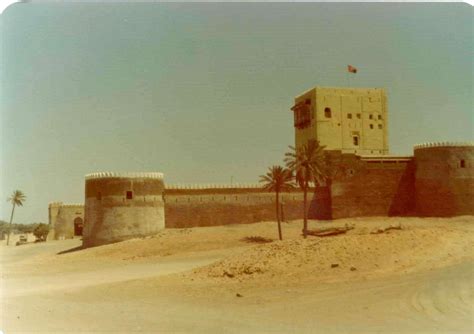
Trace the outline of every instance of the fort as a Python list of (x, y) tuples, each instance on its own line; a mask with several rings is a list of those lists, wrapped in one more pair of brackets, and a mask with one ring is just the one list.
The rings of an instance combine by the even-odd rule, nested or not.
[[(387, 136), (388, 115), (386, 90), (379, 88), (338, 88), (316, 87), (296, 97), (293, 105), (295, 136), (295, 146), (298, 150), (310, 140), (315, 140), (325, 147), (326, 160), (331, 169), (331, 175), (327, 182), (310, 189), (308, 211), (308, 218), (326, 220), (366, 216), (449, 216), (474, 214), (474, 143), (433, 142), (414, 146), (414, 154), (407, 156), (389, 155)], [(262, 221), (271, 221), (275, 219), (275, 194), (264, 190), (260, 184), (226, 184), (165, 185), (162, 173), (124, 173), (107, 172), (85, 175), (85, 213), (81, 205), (65, 205), (61, 203), (51, 203), (49, 207), (50, 221), (55, 231), (55, 238), (68, 238), (78, 234), (79, 219), (84, 218), (83, 245), (89, 247), (157, 233), (160, 229), (252, 223)], [(302, 219), (303, 214), (303, 194), (299, 187), (281, 194), (281, 207), (284, 220)]]

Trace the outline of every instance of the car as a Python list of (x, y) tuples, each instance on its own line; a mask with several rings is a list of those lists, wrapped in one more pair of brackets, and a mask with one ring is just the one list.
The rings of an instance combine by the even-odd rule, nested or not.
[(19, 241), (16, 242), (16, 246), (23, 245), (21, 244), (26, 244), (27, 242), (27, 236), (23, 235), (20, 235), (19, 237)]

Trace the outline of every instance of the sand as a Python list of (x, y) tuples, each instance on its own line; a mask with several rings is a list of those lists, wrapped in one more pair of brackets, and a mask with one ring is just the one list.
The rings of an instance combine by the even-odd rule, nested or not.
[[(146, 331), (151, 332), (236, 333), (376, 333), (425, 333), (472, 332), (473, 311), (474, 217), (459, 217), (446, 219), (396, 218), (373, 217), (325, 222), (310, 222), (310, 229), (332, 226), (355, 225), (354, 229), (343, 235), (322, 238), (314, 237), (302, 238), (300, 220), (283, 224), (284, 241), (276, 241), (277, 231), (275, 222), (162, 231), (156, 236), (87, 249), (80, 249), (80, 240), (65, 240), (19, 246), (0, 246), (1, 285), (2, 297), (0, 327), (4, 332), (118, 332)], [(401, 225), (402, 229), (375, 234), (369, 232), (390, 226)], [(248, 237), (272, 239), (265, 243), (250, 242)]]

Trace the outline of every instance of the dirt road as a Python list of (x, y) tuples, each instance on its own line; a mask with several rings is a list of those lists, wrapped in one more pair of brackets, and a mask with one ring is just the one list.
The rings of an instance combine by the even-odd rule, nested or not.
[[(189, 251), (161, 257), (151, 256), (140, 261), (119, 259), (114, 256), (116, 249), (133, 249), (134, 243), (113, 245), (108, 248), (74, 252), (66, 256), (56, 254), (61, 251), (73, 249), (80, 244), (77, 239), (0, 249), (1, 281), (1, 306), (0, 329), (7, 333), (17, 333), (132, 332), (136, 331), (160, 333), (473, 333), (474, 304), (473, 271), (474, 260), (468, 256), (438, 268), (427, 267), (422, 270), (387, 274), (379, 277), (358, 276), (353, 280), (346, 279), (336, 282), (302, 282), (296, 277), (257, 279), (244, 281), (230, 280), (222, 283), (189, 274), (191, 269), (209, 265), (223, 258), (232, 259), (238, 254), (247, 254), (254, 246), (234, 244), (233, 248), (217, 248), (211, 245), (208, 250), (199, 243), (199, 252)], [(188, 250), (192, 250), (194, 246), (187, 244)], [(167, 241), (160, 241), (160, 247)]]

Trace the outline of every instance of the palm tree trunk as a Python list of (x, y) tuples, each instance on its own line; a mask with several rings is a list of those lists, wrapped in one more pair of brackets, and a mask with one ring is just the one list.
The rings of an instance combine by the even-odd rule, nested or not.
[(307, 193), (308, 187), (306, 183), (305, 186), (303, 190), (304, 192), (304, 198), (303, 207), (304, 211), (303, 222), (303, 235), (305, 239), (307, 236)]
[(11, 217), (10, 219), (8, 231), (7, 238), (7, 246), (9, 245), (9, 241), (10, 237), (11, 229), (12, 222), (15, 208), (15, 204), (14, 202), (12, 209)]
[(279, 193), (277, 190), (276, 195), (276, 212), (278, 228), (279, 240), (282, 240), (282, 237), (281, 222), (279, 208)]

